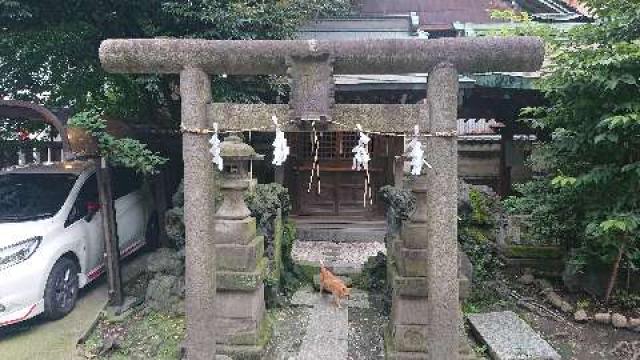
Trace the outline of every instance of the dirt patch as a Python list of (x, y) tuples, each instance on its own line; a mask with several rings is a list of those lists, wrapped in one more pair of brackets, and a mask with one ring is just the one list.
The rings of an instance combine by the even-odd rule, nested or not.
[(180, 358), (180, 345), (184, 338), (185, 326), (184, 317), (169, 316), (144, 308), (137, 310), (120, 321), (111, 321), (102, 317), (95, 329), (85, 343), (79, 347), (79, 355), (88, 359), (133, 360), (153, 359), (164, 360), (174, 360)]
[[(465, 312), (484, 312), (510, 310), (514, 311), (556, 349), (565, 360), (599, 360), (603, 359), (628, 360), (637, 360), (634, 353), (635, 349), (640, 349), (640, 345), (634, 348), (635, 343), (640, 341), (640, 334), (626, 329), (617, 329), (609, 325), (604, 325), (593, 322), (579, 324), (573, 321), (571, 313), (563, 313), (553, 308), (546, 300), (538, 288), (531, 285), (524, 285), (517, 282), (515, 277), (509, 275), (501, 274), (496, 281), (475, 286), (474, 291), (464, 307)], [(582, 296), (560, 293), (561, 286), (556, 286), (557, 291), (566, 299), (574, 304)]]

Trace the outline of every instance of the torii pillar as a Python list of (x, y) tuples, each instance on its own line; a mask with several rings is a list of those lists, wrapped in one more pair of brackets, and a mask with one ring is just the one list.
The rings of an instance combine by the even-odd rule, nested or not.
[[(214, 226), (213, 200), (214, 196), (213, 173), (206, 130), (216, 121), (224, 130), (258, 129), (273, 131), (269, 126), (272, 115), (295, 120), (284, 125), (282, 131), (309, 131), (309, 119), (325, 131), (343, 131), (361, 124), (364, 130), (409, 133), (417, 123), (431, 134), (425, 139), (427, 157), (435, 168), (418, 178), (414, 188), (423, 213), (414, 215), (411, 235), (403, 237), (397, 252), (406, 284), (404, 298), (417, 311), (404, 310), (410, 318), (405, 339), (417, 339), (420, 346), (392, 350), (391, 357), (398, 359), (458, 360), (458, 345), (460, 334), (460, 308), (458, 300), (457, 253), (457, 156), (455, 131), (457, 100), (458, 72), (535, 71), (542, 67), (543, 45), (540, 39), (529, 37), (483, 37), (477, 38), (355, 40), (349, 41), (284, 40), (280, 41), (234, 41), (161, 39), (106, 40), (100, 46), (100, 60), (107, 71), (119, 73), (180, 73), (185, 169), (186, 282), (187, 356), (189, 360), (214, 359), (216, 351), (216, 265), (214, 245), (218, 236)], [(403, 74), (407, 73), (429, 73), (427, 103), (418, 105), (382, 104), (333, 104), (332, 74)], [(288, 73), (293, 77), (291, 103), (287, 105), (253, 104), (211, 104), (210, 74), (249, 75), (273, 74), (283, 75)], [(393, 325), (404, 325), (394, 320)]]

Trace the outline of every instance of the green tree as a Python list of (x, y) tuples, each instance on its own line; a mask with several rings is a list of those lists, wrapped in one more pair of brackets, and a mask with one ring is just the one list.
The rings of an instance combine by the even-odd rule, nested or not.
[[(612, 274), (607, 294), (611, 292), (622, 259), (631, 267), (640, 267), (640, 230), (637, 225), (640, 218), (640, 96), (640, 2), (629, 0), (586, 0), (596, 19), (594, 23), (577, 27), (554, 42), (547, 74), (541, 80), (540, 85), (550, 105), (532, 112), (536, 118), (534, 125), (551, 134), (551, 139), (544, 144), (538, 156), (534, 158), (535, 165), (550, 174), (548, 185), (558, 190), (548, 192), (538, 185), (524, 188), (524, 199), (544, 199), (540, 205), (556, 225), (540, 220), (535, 225), (542, 228), (560, 228), (553, 234), (565, 237), (577, 248), (572, 264), (578, 269), (593, 261), (600, 261), (612, 265)], [(574, 231), (558, 225), (571, 225)]]
[[(108, 74), (101, 70), (97, 51), (101, 41), (110, 38), (185, 37), (212, 39), (279, 39), (291, 37), (299, 23), (316, 16), (342, 14), (350, 10), (349, 0), (263, 0), (259, 1), (233, 0), (95, 0), (91, 1), (79, 0), (0, 0), (0, 93), (4, 97), (35, 100), (49, 106), (73, 106), (75, 111), (99, 110), (113, 116), (130, 120), (165, 120), (165, 124), (176, 124), (179, 117), (177, 90), (176, 76), (133, 76)], [(256, 101), (273, 96), (273, 79), (216, 78), (214, 82), (216, 96), (235, 100)]]

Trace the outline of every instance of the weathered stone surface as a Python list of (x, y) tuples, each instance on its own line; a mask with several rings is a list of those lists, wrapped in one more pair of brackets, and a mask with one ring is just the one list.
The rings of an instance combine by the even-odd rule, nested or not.
[[(366, 129), (393, 132), (405, 132), (417, 123), (429, 117), (427, 104), (335, 104), (331, 112), (332, 117), (339, 120), (342, 126), (335, 124), (327, 124), (322, 128), (326, 131), (342, 131), (346, 128), (356, 128), (356, 124), (360, 124)], [(264, 121), (274, 115), (281, 119), (288, 118), (289, 104), (248, 104), (214, 103), (209, 110), (210, 127), (216, 121), (227, 130), (238, 130), (252, 128), (271, 127), (271, 124)], [(288, 132), (298, 132), (303, 129), (298, 124), (286, 122), (281, 124), (281, 130)]]
[(395, 343), (394, 346), (396, 351), (401, 352), (427, 352), (427, 330), (425, 325), (396, 325), (394, 328), (394, 339)]
[(258, 343), (260, 335), (258, 330), (262, 319), (257, 320), (245, 318), (224, 318), (222, 317), (217, 319), (217, 332), (218, 330), (216, 341), (221, 344), (238, 345), (254, 345)]
[(413, 277), (414, 276), (427, 276), (427, 270), (428, 254), (427, 250), (413, 249), (399, 248), (396, 259), (398, 268), (398, 272), (403, 276)]
[(469, 258), (459, 246), (458, 249), (458, 271), (459, 277), (466, 277), (470, 282), (473, 278), (473, 265)]
[(628, 325), (628, 319), (623, 315), (618, 313), (614, 313), (611, 317), (611, 322), (614, 327), (619, 328), (626, 328)]
[(219, 290), (217, 293), (216, 311), (220, 317), (231, 318), (247, 318), (257, 320), (261, 319), (264, 314), (264, 286), (260, 286), (254, 292), (240, 291), (229, 291)]
[[(393, 293), (396, 295), (411, 297), (424, 297), (428, 296), (428, 277), (404, 277), (399, 275), (395, 266), (391, 266), (389, 272), (390, 276), (389, 278), (392, 283)], [(461, 300), (470, 294), (471, 288), (471, 282), (464, 274), (460, 273), (459, 276), (459, 294)]]
[(263, 258), (258, 264), (255, 271), (249, 272), (217, 271), (217, 277), (218, 289), (226, 290), (247, 291), (254, 291), (257, 287), (261, 285), (266, 274), (266, 259)]
[(450, 62), (461, 72), (524, 71), (537, 71), (542, 63), (544, 50), (542, 41), (538, 38), (517, 36), (519, 37), (486, 37), (425, 39), (381, 39), (336, 41), (328, 40), (268, 40), (264, 41), (175, 39), (113, 39), (102, 41), (99, 51), (102, 66), (109, 72), (144, 73), (179, 73), (186, 66), (198, 66), (213, 74), (251, 75), (264, 74), (285, 74), (287, 69), (286, 58), (292, 56), (310, 56), (327, 53), (334, 57), (335, 74), (359, 74), (365, 69), (368, 74), (382, 74), (429, 73), (438, 63)]
[(336, 228), (327, 228), (323, 229), (319, 228), (303, 227), (298, 227), (297, 232), (298, 240), (309, 242), (322, 242), (345, 243), (369, 243), (373, 242), (384, 243), (384, 240), (386, 231), (384, 227), (374, 228), (370, 227), (361, 229), (347, 228), (342, 229)]
[(240, 271), (255, 271), (258, 262), (264, 255), (264, 236), (256, 236), (252, 242), (248, 245), (222, 244), (216, 245), (216, 249), (218, 258), (217, 267), (218, 270)]
[(419, 223), (405, 222), (401, 228), (400, 233), (403, 242), (403, 246), (408, 249), (426, 249), (428, 240), (427, 228), (426, 223)]
[(585, 310), (581, 309), (578, 309), (574, 314), (574, 320), (579, 323), (586, 322), (589, 320), (589, 317)]
[(629, 318), (628, 321), (628, 327), (631, 329), (638, 331), (640, 331), (640, 318)]
[(236, 345), (218, 344), (217, 347), (220, 353), (227, 355), (230, 359), (235, 360), (239, 359), (246, 360), (262, 360), (264, 352), (264, 345)]
[(160, 248), (148, 255), (146, 264), (147, 266), (147, 270), (151, 273), (157, 273), (159, 272), (179, 276), (184, 273), (184, 266), (176, 251), (168, 248)]
[(240, 220), (216, 220), (214, 223), (214, 227), (216, 235), (216, 244), (226, 244), (247, 245), (256, 238), (256, 220), (252, 217), (248, 217)]
[(298, 121), (321, 120), (323, 124), (332, 121), (332, 108), (335, 102), (334, 95), (333, 58), (327, 53), (318, 53), (304, 56), (292, 56), (287, 59), (288, 69), (287, 73), (291, 90), (289, 102), (290, 108), (289, 119)]
[(388, 354), (387, 353), (386, 359), (393, 360), (430, 360), (430, 359), (426, 353), (421, 353), (423, 352), (418, 353), (402, 352), (393, 352)]
[[(183, 136), (183, 146), (185, 201), (184, 218), (186, 237), (186, 296), (186, 344), (190, 360), (210, 359), (211, 354), (216, 354), (216, 342), (211, 340), (215, 336), (215, 294), (216, 290), (215, 267), (215, 231), (213, 226), (215, 190), (213, 176), (207, 176), (215, 171), (209, 156), (201, 156), (208, 153), (210, 145), (207, 136), (185, 132)], [(180, 89), (182, 105), (181, 118), (183, 125), (187, 127), (207, 127), (206, 104), (211, 103), (211, 80), (203, 70), (187, 66), (180, 69)]]
[(123, 263), (121, 267), (121, 279), (124, 284), (126, 284), (136, 279), (147, 272), (147, 259), (149, 255), (148, 253), (136, 256), (129, 261)]
[(184, 207), (175, 207), (168, 210), (165, 214), (165, 229), (167, 236), (172, 242), (178, 246), (183, 246), (185, 242), (184, 210)]
[(164, 275), (160, 274), (155, 277), (149, 282), (146, 293), (145, 300), (147, 306), (155, 310), (167, 313), (176, 314), (184, 314), (184, 307), (182, 293), (184, 286), (181, 278), (171, 275)]
[(609, 313), (596, 313), (594, 316), (594, 320), (599, 323), (603, 324), (607, 324), (611, 323), (611, 314)]
[(399, 275), (395, 271), (391, 279), (393, 288), (394, 294), (402, 296), (415, 297), (424, 297), (428, 296), (428, 281), (426, 277), (403, 277)]
[(475, 314), (467, 316), (473, 330), (483, 342), (487, 344), (489, 352), (494, 359), (499, 360), (534, 359), (547, 360), (561, 360), (560, 355), (527, 324), (523, 321), (514, 313), (510, 311), (481, 314)]
[(559, 295), (554, 291), (549, 291), (545, 293), (546, 297), (553, 306), (558, 309), (566, 313), (568, 313), (573, 312), (574, 308), (571, 304), (567, 302)]
[(394, 325), (424, 325), (429, 323), (427, 301), (425, 297), (410, 297), (398, 296), (393, 299), (391, 314)]
[[(432, 215), (427, 217), (427, 227), (431, 241), (428, 241), (427, 277), (433, 281), (429, 281), (428, 314), (429, 323), (427, 323), (429, 356), (434, 359), (448, 359), (455, 360), (459, 358), (458, 349), (459, 336), (458, 329), (460, 321), (459, 286), (458, 276), (457, 205), (458, 178), (457, 173), (457, 137), (427, 137), (425, 141), (425, 152), (430, 155), (429, 161), (433, 169), (425, 168), (427, 192), (419, 195), (424, 198), (426, 207)], [(431, 133), (453, 131), (457, 130), (458, 82), (458, 70), (450, 63), (444, 62), (436, 65), (430, 70), (427, 88), (427, 100), (430, 114), (428, 123), (422, 123), (421, 127), (428, 128)]]

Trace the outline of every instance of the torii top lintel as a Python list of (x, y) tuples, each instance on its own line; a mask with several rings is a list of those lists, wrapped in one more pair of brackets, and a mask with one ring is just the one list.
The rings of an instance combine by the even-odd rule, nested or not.
[(543, 41), (536, 37), (480, 37), (476, 38), (410, 39), (342, 40), (208, 40), (186, 39), (110, 39), (102, 42), (99, 53), (102, 64), (107, 71), (117, 73), (178, 73), (186, 67), (198, 67), (210, 74), (250, 75), (269, 74), (285, 74), (287, 70), (287, 59), (293, 57), (311, 57), (326, 55), (332, 57), (334, 74), (382, 74), (427, 73), (438, 63), (450, 63), (460, 72), (528, 72), (538, 70), (542, 65), (544, 50)]

